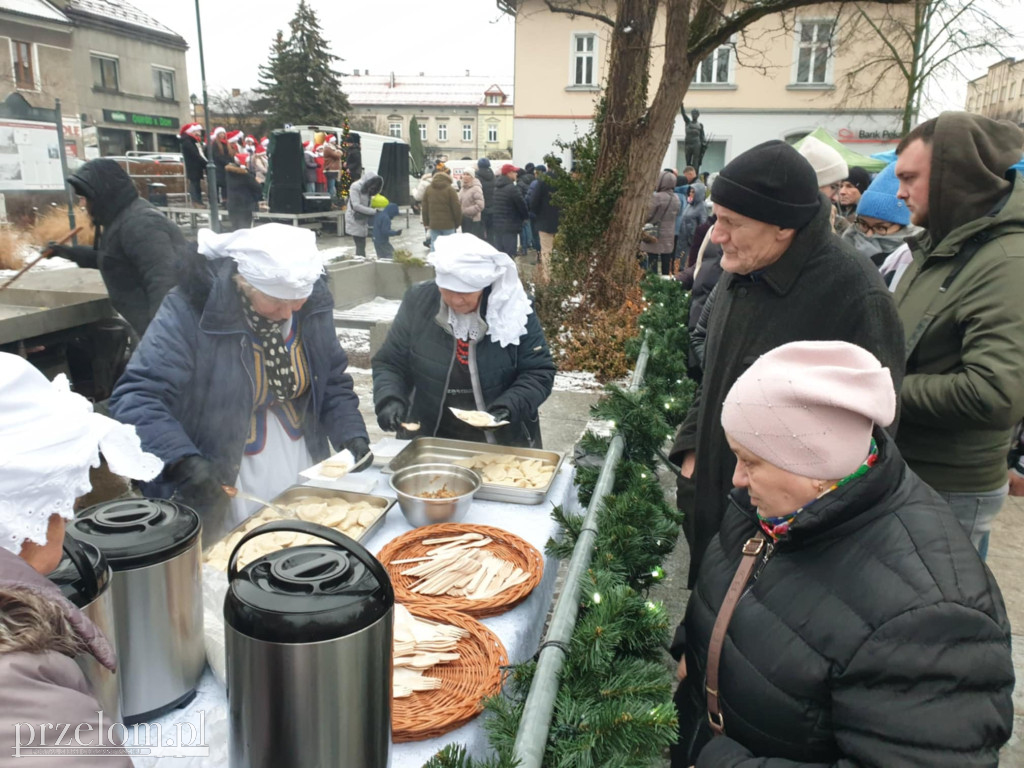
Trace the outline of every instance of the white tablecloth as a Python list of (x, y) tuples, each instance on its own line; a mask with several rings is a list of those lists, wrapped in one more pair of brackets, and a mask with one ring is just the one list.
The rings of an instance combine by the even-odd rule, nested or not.
[[(133, 761), (138, 768), (228, 768), (226, 692), (207, 667), (199, 685), (196, 698), (186, 707), (167, 714), (158, 721), (164, 733), (173, 732), (176, 724), (191, 723), (197, 730), (202, 722), (206, 744), (210, 746), (210, 757), (159, 758), (136, 756)], [(476, 500), (464, 522), (500, 527), (523, 538), (543, 553), (546, 542), (558, 531), (550, 515), (554, 506), (559, 504), (575, 508), (577, 504), (570, 463), (565, 461), (545, 501), (537, 505), (522, 505)], [(536, 653), (548, 610), (553, 598), (558, 561), (545, 555), (545, 571), (541, 583), (524, 602), (504, 614), (482, 621), (501, 638), (512, 664), (527, 660)], [(440, 748), (451, 742), (464, 743), (473, 757), (484, 757), (487, 752), (487, 736), (478, 719), (437, 739), (393, 745), (391, 768), (419, 768)], [(411, 529), (396, 504), (388, 515), (384, 524), (365, 544), (375, 555), (391, 540)], [(375, 467), (365, 471), (367, 476), (378, 475), (378, 480), (372, 494), (394, 497), (386, 476)]]

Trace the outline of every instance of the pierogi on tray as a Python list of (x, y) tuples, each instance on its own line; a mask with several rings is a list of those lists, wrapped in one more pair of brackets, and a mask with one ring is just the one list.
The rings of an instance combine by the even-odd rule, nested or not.
[(554, 466), (539, 459), (530, 459), (507, 454), (479, 454), (469, 458), (455, 460), (455, 464), (475, 470), (480, 474), (484, 483), (509, 486), (528, 489), (541, 489), (546, 487), (550, 482), (555, 470)]

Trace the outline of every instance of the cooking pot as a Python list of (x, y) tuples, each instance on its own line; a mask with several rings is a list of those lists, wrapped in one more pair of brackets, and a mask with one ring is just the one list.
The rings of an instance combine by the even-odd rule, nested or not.
[(118, 656), (123, 721), (127, 724), (149, 721), (191, 700), (205, 664), (201, 583), (201, 523), (195, 510), (167, 500), (134, 498), (101, 503), (82, 511), (68, 526), (70, 535), (101, 550), (112, 569), (111, 589)]
[[(309, 768), (313, 766), (349, 766), (363, 768), (385, 768), (390, 764), (393, 624), (394, 593), (387, 573), (380, 563), (357, 542), (334, 529), (302, 521), (285, 520), (268, 523), (244, 535), (230, 555), (224, 608), (229, 726), (229, 755), (231, 768)], [(269, 553), (238, 570), (238, 552), (249, 540), (262, 535), (293, 535), (298, 532), (316, 535), (327, 543), (288, 548)]]

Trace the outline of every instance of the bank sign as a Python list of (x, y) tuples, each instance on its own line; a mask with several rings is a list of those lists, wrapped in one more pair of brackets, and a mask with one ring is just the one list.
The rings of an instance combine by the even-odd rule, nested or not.
[(862, 129), (856, 130), (845, 128), (839, 130), (837, 136), (839, 141), (845, 143), (868, 142), (876, 142), (880, 143), (895, 142), (899, 141), (902, 137), (902, 132), (898, 130), (866, 130)]
[(141, 128), (178, 129), (180, 124), (178, 119), (179, 118), (103, 109), (104, 122), (129, 125)]

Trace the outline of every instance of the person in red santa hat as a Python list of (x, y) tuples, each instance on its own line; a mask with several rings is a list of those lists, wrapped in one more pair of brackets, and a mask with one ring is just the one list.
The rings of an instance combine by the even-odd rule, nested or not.
[(203, 129), (201, 125), (193, 122), (183, 126), (180, 132), (180, 138), (186, 178), (188, 182), (190, 199), (194, 207), (203, 207), (202, 198), (201, 181), (206, 170), (207, 160), (203, 148)]
[(242, 151), (243, 147), (243, 143), (245, 135), (243, 131), (239, 130), (228, 132), (227, 137), (227, 141), (232, 154), (235, 155)]
[(332, 200), (336, 197), (336, 187), (340, 172), (342, 156), (342, 152), (337, 145), (337, 135), (331, 134), (322, 146), (324, 162), (323, 169), (327, 185), (327, 191)]
[(305, 191), (310, 193), (315, 192), (316, 188), (318, 165), (314, 146), (312, 140), (303, 142), (304, 158), (304, 173)]
[(255, 154), (256, 141), (254, 136), (249, 135), (245, 135), (244, 140), (244, 149), (247, 154), (251, 156), (251, 155)]
[(209, 156), (215, 163), (217, 176), (216, 183), (219, 199), (223, 203), (226, 198), (226, 167), (232, 160), (232, 152), (227, 143), (227, 130), (222, 126), (216, 126), (210, 138), (210, 149)]
[(250, 228), (252, 224), (252, 215), (262, 198), (262, 186), (257, 181), (251, 171), (251, 157), (243, 150), (236, 154), (232, 163), (226, 167), (228, 190), (228, 198), (227, 205), (229, 217), (233, 231)]
[[(256, 144), (254, 153), (251, 158), (250, 163), (250, 169), (259, 184), (264, 185), (269, 168), (268, 155), (265, 146), (262, 142)], [(265, 139), (263, 141), (270, 141)]]
[(325, 159), (324, 156), (324, 144), (319, 144), (315, 150), (315, 155), (317, 163), (316, 191), (322, 193), (326, 191), (327, 187), (327, 182), (324, 170)]

